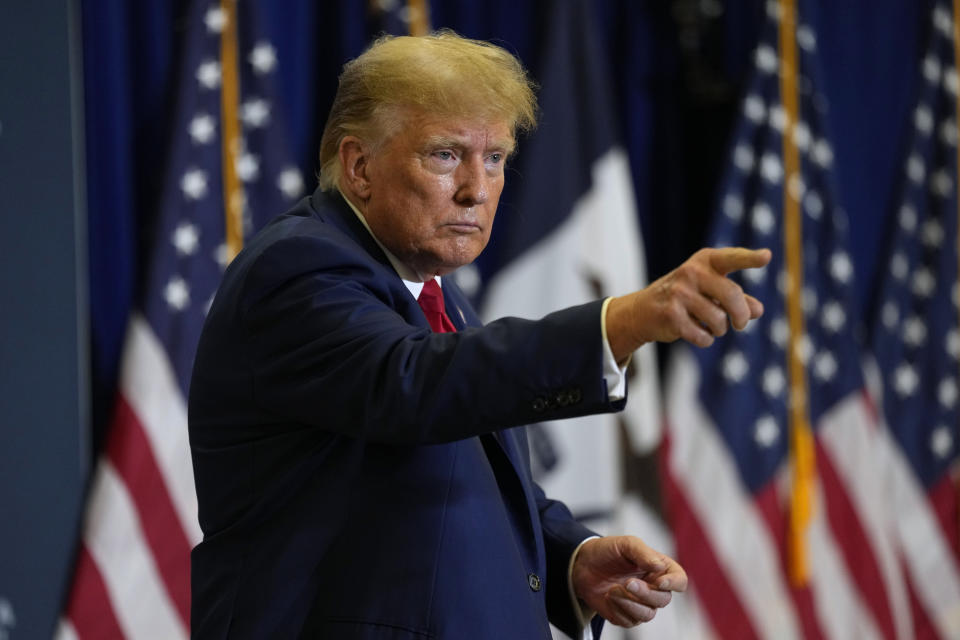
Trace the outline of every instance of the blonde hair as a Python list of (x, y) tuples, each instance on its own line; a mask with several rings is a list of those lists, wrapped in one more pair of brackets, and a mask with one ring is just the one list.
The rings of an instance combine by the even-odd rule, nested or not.
[(405, 108), (419, 108), (435, 115), (474, 118), (508, 123), (514, 136), (535, 126), (537, 109), (534, 84), (519, 61), (506, 50), (487, 42), (464, 38), (448, 29), (425, 36), (381, 37), (361, 55), (345, 64), (339, 80), (339, 87), (326, 123), (320, 145), (320, 187), (326, 191), (336, 187), (340, 179), (339, 146), (345, 136), (354, 135), (376, 146), (382, 143), (401, 126)]

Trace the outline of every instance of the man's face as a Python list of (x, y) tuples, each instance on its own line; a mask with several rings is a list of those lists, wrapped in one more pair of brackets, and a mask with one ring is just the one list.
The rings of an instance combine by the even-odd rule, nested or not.
[(360, 208), (377, 238), (403, 262), (424, 277), (444, 274), (473, 261), (487, 244), (504, 180), (504, 163), (514, 144), (510, 128), (506, 123), (429, 115), (421, 111), (409, 114), (395, 134), (367, 157), (366, 175), (369, 185), (369, 195)]

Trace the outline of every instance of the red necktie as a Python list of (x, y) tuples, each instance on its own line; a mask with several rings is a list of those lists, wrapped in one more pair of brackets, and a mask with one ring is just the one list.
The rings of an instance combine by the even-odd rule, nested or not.
[(426, 282), (418, 298), (418, 302), (424, 313), (433, 331), (439, 333), (452, 332), (456, 332), (456, 329), (449, 317), (446, 315), (443, 295), (440, 287), (435, 278)]

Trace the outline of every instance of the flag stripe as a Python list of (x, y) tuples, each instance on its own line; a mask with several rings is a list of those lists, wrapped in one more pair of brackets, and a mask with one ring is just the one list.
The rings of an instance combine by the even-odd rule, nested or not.
[[(800, 637), (800, 630), (781, 568), (781, 560), (767, 527), (752, 501), (745, 494), (736, 466), (712, 422), (696, 402), (691, 402), (700, 383), (700, 372), (688, 349), (682, 348), (668, 377), (671, 442), (668, 469), (690, 506), (708, 539), (712, 541), (718, 562), (761, 637), (785, 639)], [(723, 518), (716, 518), (717, 513), (725, 514)], [(678, 530), (678, 537), (685, 534)], [(742, 571), (749, 566), (750, 572)]]
[(704, 532), (680, 485), (669, 470), (669, 464), (671, 443), (668, 435), (661, 444), (661, 453), (663, 457), (661, 481), (671, 525), (676, 533), (676, 556), (689, 575), (698, 592), (705, 593), (706, 597), (700, 599), (700, 603), (720, 637), (751, 640), (759, 637), (742, 605), (728, 581), (718, 561), (709, 539)]
[(867, 536), (847, 494), (846, 486), (841, 481), (830, 457), (818, 439), (817, 445), (818, 469), (823, 487), (823, 507), (826, 511), (830, 526), (839, 545), (850, 572), (874, 618), (884, 639), (892, 639), (896, 637), (889, 599), (882, 576)]
[(197, 518), (197, 505), (187, 431), (187, 417), (186, 406), (172, 366), (166, 352), (150, 326), (140, 314), (134, 314), (129, 324), (121, 381), (121, 392), (143, 427), (177, 513), (179, 521), (192, 547), (203, 538)]
[(94, 530), (86, 535), (84, 541), (101, 574), (121, 629), (128, 638), (155, 637), (173, 640), (187, 637), (187, 632), (166, 591), (149, 548), (145, 542), (143, 532), (130, 496), (121, 479), (108, 461), (101, 459), (91, 491), (91, 501), (89, 507), (89, 523), (96, 523)]
[(107, 450), (107, 456), (122, 479), (137, 511), (145, 537), (165, 586), (185, 625), (189, 625), (190, 599), (190, 554), (191, 546), (181, 526), (167, 490), (164, 479), (156, 463), (140, 422), (122, 396), (117, 401), (115, 417)]
[(81, 544), (78, 552), (75, 573), (75, 587), (71, 592), (67, 607), (67, 613), (71, 623), (63, 623), (57, 633), (58, 640), (67, 640), (73, 636), (82, 640), (104, 638), (122, 638), (123, 634), (112, 607), (105, 583), (93, 559), (85, 545)]
[[(909, 601), (900, 560), (900, 548), (892, 534), (889, 506), (889, 497), (884, 479), (886, 475), (881, 433), (877, 426), (878, 415), (866, 392), (849, 396), (824, 415), (818, 434), (823, 456), (829, 459), (837, 485), (844, 493), (844, 499), (849, 501), (850, 517), (857, 522), (863, 536), (848, 546), (861, 545), (864, 551), (870, 550), (869, 561), (876, 565), (887, 598), (882, 606), (888, 607), (895, 630), (895, 637), (905, 640), (912, 637), (912, 625)], [(839, 523), (833, 522), (832, 527), (838, 537), (850, 536)], [(857, 575), (856, 564), (848, 562), (852, 574)]]

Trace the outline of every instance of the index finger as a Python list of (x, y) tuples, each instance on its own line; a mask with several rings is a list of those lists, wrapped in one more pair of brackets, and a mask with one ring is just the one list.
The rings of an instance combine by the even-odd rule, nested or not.
[(740, 247), (731, 247), (713, 250), (709, 261), (712, 268), (721, 275), (725, 275), (733, 271), (749, 268), (755, 268), (762, 267), (769, 263), (773, 253), (768, 249), (759, 249), (753, 250)]

